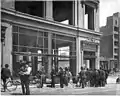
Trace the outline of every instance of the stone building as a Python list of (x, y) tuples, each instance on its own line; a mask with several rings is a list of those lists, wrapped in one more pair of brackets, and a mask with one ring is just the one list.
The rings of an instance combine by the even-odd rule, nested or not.
[(108, 69), (119, 68), (120, 68), (120, 13), (118, 12), (119, 13), (114, 13), (113, 16), (111, 16), (107, 17), (107, 21), (106, 26), (102, 26), (100, 29), (101, 32), (103, 32), (103, 37), (102, 35), (100, 46), (101, 46), (100, 51), (100, 55), (104, 57), (105, 59), (106, 57), (109, 64), (107, 65)]
[[(90, 68), (95, 68), (99, 69), (100, 41), (101, 32), (99, 32), (99, 0), (86, 0), (64, 1), (59, 1), (55, 0), (45, 1), (44, 0), (40, 1), (25, 1), (11, 0), (2, 0), (1, 17), (1, 28), (6, 28), (1, 32), (5, 32), (5, 38), (4, 42), (5, 44), (2, 43), (2, 63), (3, 65), (7, 63), (11, 65), (10, 66), (11, 70), (15, 71), (16, 73), (19, 68), (19, 61), (22, 60), (28, 61), (31, 63), (32, 67), (32, 73), (35, 74), (41, 65), (45, 67), (46, 74), (49, 74), (51, 72), (51, 68), (55, 66), (56, 72), (60, 66), (61, 62), (66, 60), (68, 64), (67, 65), (70, 69), (70, 70), (74, 76), (75, 75), (80, 71), (80, 67), (82, 66)], [(63, 24), (62, 21), (67, 21), (67, 24)]]

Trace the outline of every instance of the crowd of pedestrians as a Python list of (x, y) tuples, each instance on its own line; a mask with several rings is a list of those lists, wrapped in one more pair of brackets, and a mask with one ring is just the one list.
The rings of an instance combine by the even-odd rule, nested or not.
[(60, 81), (59, 81), (61, 89), (62, 88), (65, 86), (63, 85), (68, 86), (68, 84), (70, 80), (71, 77), (72, 79), (72, 75), (70, 71), (69, 72), (69, 68), (65, 67), (65, 68), (60, 67), (57, 73), (54, 68), (52, 69), (51, 74), (51, 78), (52, 82), (51, 83), (51, 87), (55, 87), (56, 80), (55, 82), (56, 75), (58, 78), (59, 76)]
[(104, 87), (105, 85), (106, 83), (107, 85), (107, 79), (109, 74), (108, 71), (101, 68), (99, 69), (88, 69), (88, 67), (85, 71), (85, 68), (81, 67), (81, 70), (78, 74), (77, 81), (76, 79), (76, 84), (79, 84), (76, 86), (81, 86), (83, 88), (87, 86), (92, 87)]
[(58, 76), (59, 76), (60, 80), (60, 87), (62, 88), (65, 86), (63, 85), (68, 86), (68, 84), (70, 81), (71, 78), (74, 84), (75, 82), (76, 86), (77, 87), (81, 87), (83, 88), (87, 86), (92, 87), (104, 87), (105, 85), (106, 83), (107, 85), (107, 80), (109, 73), (108, 71), (101, 68), (99, 69), (88, 69), (88, 68), (86, 69), (82, 67), (81, 66), (81, 70), (78, 74), (77, 77), (72, 77), (72, 74), (67, 67), (63, 68), (60, 67), (58, 73), (55, 72), (55, 69), (52, 69), (51, 74), (52, 83), (51, 81), (51, 87), (55, 87), (55, 77)]
[[(72, 80), (73, 81), (71, 82), (76, 84), (76, 87), (80, 87), (85, 88), (86, 86), (93, 87), (104, 87), (106, 83), (107, 85), (107, 80), (109, 73), (108, 71), (101, 68), (99, 69), (87, 69), (89, 68), (85, 69), (84, 67), (81, 67), (81, 70), (76, 77), (72, 76), (72, 74), (69, 69), (70, 68), (65, 67), (65, 68), (60, 67), (56, 73), (55, 67), (54, 69), (53, 67), (50, 74), (51, 76), (51, 87), (55, 89), (56, 79), (54, 78), (59, 77), (59, 82), (56, 83), (59, 83), (61, 88), (64, 88), (64, 86), (68, 86), (70, 81)], [(29, 95), (30, 93), (29, 85), (30, 81), (29, 79), (31, 74), (32, 69), (29, 65), (29, 62), (22, 62), (21, 60), (20, 65), (21, 65), (20, 67), (19, 74), (21, 82), (22, 90), (23, 94), (25, 95)], [(3, 80), (4, 86), (4, 90), (6, 89), (5, 82), (6, 84), (6, 79), (9, 79), (7, 78), (12, 77), (9, 68), (8, 70), (9, 65), (7, 64), (6, 64), (4, 69), (3, 67), (1, 72), (2, 76), (1, 79)], [(40, 74), (45, 74), (45, 69), (42, 67), (41, 66), (41, 71), (39, 72), (38, 77), (42, 75)], [(42, 85), (43, 87), (43, 82)]]

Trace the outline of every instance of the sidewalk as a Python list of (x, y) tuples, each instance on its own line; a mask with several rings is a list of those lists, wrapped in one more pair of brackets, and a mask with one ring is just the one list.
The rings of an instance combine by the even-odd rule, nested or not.
[[(119, 74), (120, 76), (120, 72), (118, 73), (117, 73), (113, 75), (108, 76), (107, 83), (108, 84), (116, 84), (116, 80), (118, 76)], [(37, 88), (37, 85), (35, 84), (30, 84), (30, 87), (33, 88)], [(75, 87), (75, 84), (69, 84), (69, 88), (71, 88)], [(57, 89), (58, 88), (60, 87), (60, 84), (55, 84)], [(43, 88), (44, 87), (51, 88), (46, 86), (51, 84), (44, 84)], [(21, 88), (21, 85), (18, 85), (18, 89)], [(16, 80), (20, 81), (20, 79), (18, 77)], [(49, 81), (49, 80), (48, 79), (48, 81)]]
[[(109, 76), (107, 80), (108, 84), (104, 87), (97, 87), (99, 88), (93, 87), (86, 87), (83, 89), (79, 87), (75, 87), (74, 84), (69, 84), (69, 86), (67, 87), (65, 86), (64, 88), (60, 88), (60, 84), (56, 84), (55, 88), (47, 87), (48, 84), (44, 84), (43, 88), (37, 88), (37, 86), (35, 85), (30, 85), (31, 94), (38, 94), (36, 95), (45, 94), (51, 94), (49, 93), (53, 94), (55, 93), (56, 94), (63, 94), (60, 92), (67, 93), (71, 93), (74, 89), (74, 92), (75, 94), (78, 89), (80, 93), (81, 92), (84, 92), (82, 91), (86, 92), (86, 90), (89, 91), (96, 90), (100, 91), (98, 90), (106, 90), (111, 89), (111, 90), (116, 88), (117, 84), (114, 84), (117, 82), (115, 82), (117, 77), (115, 76)], [(6, 93), (2, 92), (2, 95), (11, 95), (9, 94), (14, 95), (21, 95), (22, 94), (21, 85), (18, 85), (18, 86), (17, 90), (10, 92), (4, 92)], [(120, 86), (119, 87), (120, 89)]]
[(116, 83), (116, 79), (118, 78), (118, 75), (120, 75), (120, 72), (118, 72), (114, 74), (108, 76), (107, 82), (110, 83)]
[[(107, 84), (116, 84), (116, 80), (117, 76), (109, 76), (107, 80)], [(33, 84), (29, 86), (32, 88), (37, 88), (37, 87), (36, 83), (35, 85)], [(69, 84), (70, 89), (71, 88), (74, 87), (74, 84)], [(60, 87), (60, 84), (55, 84), (57, 89), (58, 88)], [(46, 86), (51, 84), (44, 84), (43, 88), (44, 87), (51, 88)], [(21, 85), (18, 85), (18, 88), (21, 88)]]

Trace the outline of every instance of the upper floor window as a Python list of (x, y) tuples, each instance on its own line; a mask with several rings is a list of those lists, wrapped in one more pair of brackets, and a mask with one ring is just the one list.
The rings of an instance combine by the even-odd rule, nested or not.
[(114, 43), (115, 46), (118, 46), (119, 44), (116, 40)]
[(115, 25), (117, 25), (117, 20), (115, 20)]
[(32, 15), (40, 17), (44, 17), (45, 14), (44, 9), (45, 11), (44, 5), (44, 1), (40, 0), (42, 1), (35, 1), (37, 2), (33, 1), (24, 1), (22, 0), (18, 1), (19, 0), (15, 1), (15, 10), (18, 11)]
[(118, 53), (118, 49), (114, 49), (114, 52), (117, 53)]
[(119, 31), (119, 27), (114, 26), (114, 31), (118, 31), (117, 32)]

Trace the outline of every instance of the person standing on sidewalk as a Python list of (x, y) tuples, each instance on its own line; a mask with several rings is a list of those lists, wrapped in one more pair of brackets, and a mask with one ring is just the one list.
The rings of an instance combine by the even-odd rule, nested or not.
[(104, 87), (105, 85), (105, 71), (100, 67), (99, 73), (100, 79), (100, 87)]
[(13, 79), (10, 71), (9, 66), (8, 64), (5, 64), (5, 68), (2, 68), (1, 73), (1, 78), (3, 81), (4, 93), (6, 90), (6, 86), (7, 88), (6, 84), (6, 80), (9, 78)]
[(52, 78), (51, 87), (55, 88), (53, 87), (55, 87), (55, 79), (56, 73), (54, 67), (51, 72), (51, 80)]
[[(30, 95), (29, 83), (30, 81), (29, 82), (29, 77), (31, 73), (31, 69), (32, 70), (30, 66), (29, 66), (27, 62), (25, 63), (23, 64), (25, 65), (21, 66), (19, 74), (20, 74), (20, 77), (22, 89), (23, 95)], [(25, 91), (26, 91), (26, 92), (25, 93)]]
[(86, 87), (85, 86), (86, 78), (86, 72), (82, 66), (81, 68), (81, 72), (80, 70), (79, 76), (81, 81), (79, 82), (82, 84), (82, 88)]
[(60, 87), (63, 88), (64, 86), (64, 73), (63, 68), (60, 67), (59, 70), (58, 74), (60, 78)]

